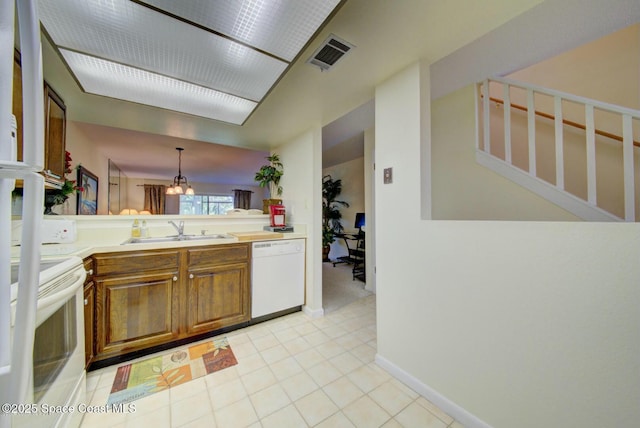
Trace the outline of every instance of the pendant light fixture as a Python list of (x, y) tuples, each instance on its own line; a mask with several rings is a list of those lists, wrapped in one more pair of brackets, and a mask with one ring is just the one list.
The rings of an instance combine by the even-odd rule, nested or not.
[[(167, 188), (166, 193), (168, 195), (182, 195), (180, 194), (193, 195), (195, 193), (193, 189), (188, 183), (187, 177), (182, 175), (181, 170), (181, 154), (184, 149), (180, 147), (175, 148), (179, 154), (179, 162), (178, 175), (174, 177), (173, 184)], [(186, 187), (186, 192), (183, 186), (183, 182)]]

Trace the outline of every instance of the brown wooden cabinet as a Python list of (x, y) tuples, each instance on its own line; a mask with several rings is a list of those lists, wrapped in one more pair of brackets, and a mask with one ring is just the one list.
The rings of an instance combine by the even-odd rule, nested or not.
[(45, 81), (44, 87), (45, 109), (44, 148), (45, 148), (43, 173), (47, 182), (57, 185), (63, 185), (65, 180), (66, 134), (66, 107), (62, 100)]
[(84, 285), (84, 316), (85, 350), (85, 367), (88, 367), (94, 358), (95, 332), (94, 313), (95, 315), (95, 284), (93, 280), (93, 261), (90, 257), (84, 260), (84, 267), (87, 272), (87, 276)]
[(187, 334), (194, 334), (202, 333), (250, 320), (250, 290), (248, 278), (249, 274), (249, 248), (247, 244), (235, 245), (191, 249), (187, 250), (188, 262), (187, 310)]
[[(43, 174), (45, 178), (45, 182), (52, 186), (57, 187), (61, 186), (64, 182), (66, 146), (66, 107), (61, 97), (44, 81), (44, 150), (45, 148)], [(12, 113), (16, 116), (17, 126), (17, 150), (18, 160), (22, 160), (23, 138), (23, 115), (21, 61), (19, 52), (15, 50), (13, 73), (13, 96)]]
[(94, 316), (96, 328), (94, 361), (128, 354), (239, 324), (250, 320), (250, 287), (249, 274), (250, 244), (230, 244), (214, 246), (99, 254), (94, 255), (95, 271), (96, 303)]
[(96, 308), (97, 333), (96, 352), (100, 357), (117, 355), (158, 345), (177, 339), (179, 334), (178, 309), (176, 303), (178, 290), (177, 283), (178, 278), (176, 272), (167, 272), (163, 273), (149, 274), (142, 273), (135, 275), (96, 280), (98, 306)]
[(93, 256), (95, 267), (96, 299), (95, 317), (96, 329), (95, 346), (96, 360), (120, 355), (169, 342), (178, 338), (179, 289), (178, 285), (180, 258), (180, 250), (152, 250), (131, 252), (98, 254)]
[(95, 309), (95, 286), (92, 281), (85, 285), (84, 290), (84, 321), (85, 343), (85, 366), (88, 366), (92, 361), (94, 357), (94, 341), (95, 343), (94, 324), (93, 320)]

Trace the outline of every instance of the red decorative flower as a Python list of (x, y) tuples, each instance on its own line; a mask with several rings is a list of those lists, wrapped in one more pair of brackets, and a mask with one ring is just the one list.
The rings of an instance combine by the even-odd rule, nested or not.
[[(60, 189), (52, 190), (47, 190), (47, 194), (51, 196), (54, 200), (56, 205), (64, 203), (68, 198), (71, 193), (76, 192), (80, 192), (84, 191), (84, 188), (80, 186), (76, 186), (76, 180), (68, 180), (65, 176), (65, 181)], [(65, 151), (65, 175), (72, 172), (73, 170), (71, 166), (72, 159), (71, 155), (69, 151)]]

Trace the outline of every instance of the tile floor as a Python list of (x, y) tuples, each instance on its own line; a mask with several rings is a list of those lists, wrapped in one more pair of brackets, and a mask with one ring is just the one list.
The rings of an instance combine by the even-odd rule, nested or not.
[(365, 284), (358, 280), (354, 280), (352, 274), (353, 265), (340, 264), (334, 265), (330, 262), (326, 262), (322, 264), (322, 298), (324, 313), (328, 314), (340, 308), (372, 294), (371, 292), (365, 289)]
[[(226, 334), (238, 361), (237, 365), (133, 402), (136, 412), (125, 413), (85, 414), (81, 427), (151, 427), (155, 428), (200, 427), (234, 428), (239, 427), (331, 427), (390, 427), (463, 428), (460, 424), (376, 365), (374, 361), (376, 349), (375, 295), (370, 295), (317, 319), (312, 319), (300, 312)], [(100, 406), (106, 404), (117, 366), (89, 372), (87, 379), (87, 400), (92, 405)]]

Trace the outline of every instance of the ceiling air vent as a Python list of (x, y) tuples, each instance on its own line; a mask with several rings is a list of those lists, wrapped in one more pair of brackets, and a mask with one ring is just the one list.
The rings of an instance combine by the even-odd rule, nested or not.
[(355, 46), (331, 34), (307, 61), (309, 63), (318, 66), (323, 71), (329, 70), (331, 68), (348, 52)]

